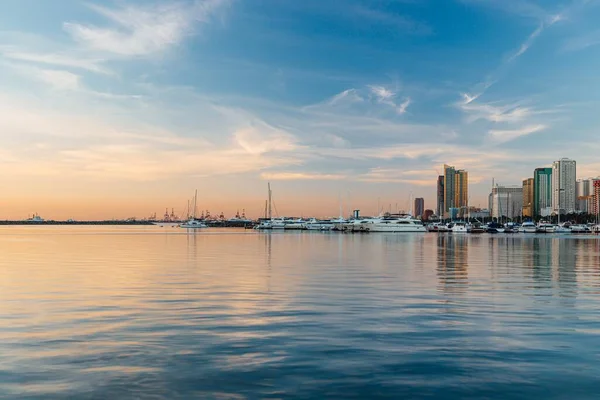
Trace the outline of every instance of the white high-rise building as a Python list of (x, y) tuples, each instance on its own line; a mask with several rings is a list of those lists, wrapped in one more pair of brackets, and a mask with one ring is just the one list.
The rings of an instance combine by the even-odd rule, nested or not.
[(577, 208), (577, 191), (576, 168), (576, 161), (567, 158), (563, 158), (554, 162), (552, 168), (552, 207), (555, 213), (558, 213), (560, 208), (560, 213), (563, 214), (576, 212)]
[(492, 190), (490, 197), (490, 202), (491, 216), (494, 218), (499, 219), (507, 217), (513, 219), (521, 216), (523, 204), (523, 190), (521, 186), (504, 186), (496, 185)]

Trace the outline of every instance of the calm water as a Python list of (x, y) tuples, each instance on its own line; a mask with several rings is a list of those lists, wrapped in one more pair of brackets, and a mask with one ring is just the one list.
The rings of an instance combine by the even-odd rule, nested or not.
[(518, 235), (494, 236), (395, 235), (391, 234), (351, 235), (311, 233), (272, 234), (249, 231), (214, 230), (190, 235), (173, 228), (30, 227), (26, 228), (0, 228), (0, 398), (186, 398), (406, 398), (573, 399), (598, 398), (600, 379), (600, 239)]

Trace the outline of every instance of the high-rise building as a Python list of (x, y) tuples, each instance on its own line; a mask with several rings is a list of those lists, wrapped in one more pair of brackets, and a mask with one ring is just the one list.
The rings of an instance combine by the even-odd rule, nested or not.
[(445, 176), (442, 175), (438, 176), (437, 185), (437, 214), (438, 216), (443, 218), (445, 210), (444, 205), (444, 177)]
[(592, 213), (598, 217), (600, 213), (600, 179), (596, 180), (594, 180), (593, 185), (594, 188), (593, 201)]
[(414, 216), (422, 218), (424, 213), (424, 199), (422, 198), (415, 198), (414, 203), (414, 209), (413, 207)]
[[(584, 200), (594, 196), (595, 191), (594, 184), (599, 178), (589, 178), (585, 179), (581, 179), (577, 180), (576, 185), (577, 209), (578, 212), (588, 213), (592, 213), (592, 208), (586, 206), (586, 201)], [(590, 205), (594, 202), (589, 201)]]
[(567, 158), (563, 158), (554, 162), (552, 168), (552, 207), (554, 212), (563, 214), (576, 212), (576, 161)]
[(491, 214), (492, 218), (500, 219), (501, 218), (509, 218), (513, 219), (521, 216), (521, 214), (523, 207), (523, 186), (501, 186), (497, 185), (492, 189), (491, 198)]
[(577, 209), (578, 213), (593, 214), (594, 205), (594, 201), (595, 197), (593, 196), (578, 196), (577, 199)]
[(539, 216), (545, 214), (544, 211), (552, 207), (552, 168), (536, 168), (534, 171), (534, 177), (533, 212), (534, 216)]
[(459, 214), (464, 217), (466, 215), (468, 206), (468, 172), (464, 170), (456, 170), (453, 166), (444, 165), (443, 189), (444, 193), (444, 215), (449, 215), (450, 209), (460, 209)]
[(533, 214), (534, 198), (534, 178), (530, 178), (523, 180), (522, 190), (523, 194), (523, 217), (531, 218), (535, 215)]

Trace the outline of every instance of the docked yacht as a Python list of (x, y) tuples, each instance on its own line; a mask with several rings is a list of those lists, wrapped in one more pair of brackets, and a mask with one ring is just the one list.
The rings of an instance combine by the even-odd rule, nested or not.
[(534, 222), (530, 221), (526, 221), (525, 223), (524, 221), (519, 230), (519, 231), (523, 233), (536, 233), (537, 226), (536, 226)]
[(333, 230), (335, 225), (333, 221), (334, 220), (318, 220), (314, 218), (312, 218), (312, 219), (305, 223), (304, 225), (305, 229), (309, 230), (324, 231), (328, 231)]
[(474, 234), (478, 234), (483, 233), (486, 231), (485, 230), (481, 223), (477, 222), (473, 223), (468, 223), (466, 226), (468, 234), (469, 233)]
[(503, 233), (506, 231), (505, 230), (504, 226), (496, 222), (492, 222), (486, 225), (486, 232), (489, 233)]
[(588, 226), (584, 225), (571, 225), (570, 227), (572, 235), (573, 234), (588, 234), (592, 232), (590, 228)]
[(271, 228), (272, 229), (276, 230), (281, 229), (285, 229), (286, 227), (286, 219), (284, 218), (274, 218), (270, 220)]
[(557, 227), (553, 224), (549, 223), (545, 221), (540, 221), (540, 222), (537, 226), (536, 233), (555, 233)]
[(562, 225), (558, 225), (555, 229), (555, 233), (568, 234), (572, 233), (570, 226)]
[(284, 229), (289, 230), (301, 230), (306, 229), (306, 221), (302, 219), (286, 219), (288, 220), (284, 220)]
[(396, 233), (407, 232), (426, 232), (426, 229), (422, 222), (407, 215), (408, 216), (396, 217), (384, 217), (360, 219), (355, 220), (347, 225), (349, 231), (356, 232), (391, 232)]
[(188, 221), (184, 223), (179, 225), (180, 228), (189, 229), (198, 229), (205, 228), (209, 227), (202, 221), (198, 220), (192, 218)]
[(466, 223), (461, 221), (458, 221), (448, 225), (448, 228), (451, 233), (467, 233), (467, 228)]
[(445, 232), (449, 232), (448, 226), (440, 222), (436, 222), (428, 225), (427, 226), (427, 231), (430, 232), (438, 233)]

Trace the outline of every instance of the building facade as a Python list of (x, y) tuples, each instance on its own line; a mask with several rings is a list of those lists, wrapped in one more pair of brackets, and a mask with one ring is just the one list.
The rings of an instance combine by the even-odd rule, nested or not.
[(514, 219), (520, 217), (523, 209), (523, 190), (522, 186), (502, 186), (496, 185), (493, 189), (490, 197), (491, 199), (491, 217), (498, 219), (507, 218)]
[(600, 214), (600, 179), (594, 181), (593, 185), (594, 189), (593, 201), (592, 214), (596, 215), (598, 217)]
[(425, 212), (424, 205), (424, 199), (422, 198), (415, 198), (414, 203), (414, 209), (413, 207), (414, 216), (417, 217), (423, 218), (424, 210)]
[(577, 207), (576, 206), (576, 161), (566, 158), (554, 162), (552, 168), (552, 207), (554, 212), (564, 214), (576, 212)]
[(444, 216), (449, 217), (450, 215), (450, 209), (459, 209), (459, 215), (464, 217), (466, 215), (468, 206), (468, 172), (464, 170), (456, 170), (453, 166), (444, 165), (443, 190), (444, 195), (443, 198)]
[(523, 198), (523, 210), (522, 214), (524, 218), (533, 218), (534, 214), (534, 178), (530, 178), (523, 180), (522, 184)]
[(552, 168), (536, 168), (534, 171), (533, 213), (535, 217), (545, 214), (544, 210), (549, 210), (552, 206)]
[(445, 212), (444, 201), (444, 177), (445, 176), (442, 175), (438, 176), (437, 185), (437, 203), (436, 212), (438, 216), (443, 218)]

